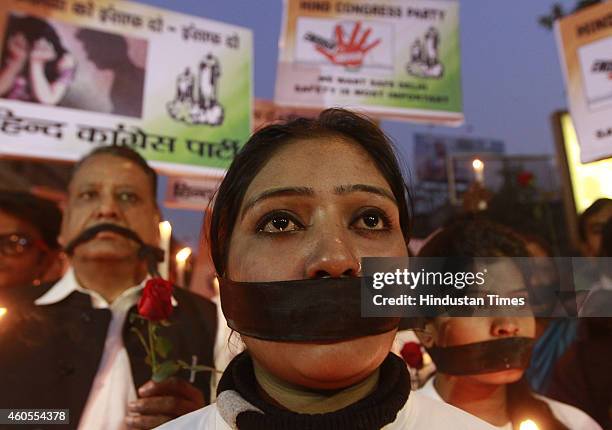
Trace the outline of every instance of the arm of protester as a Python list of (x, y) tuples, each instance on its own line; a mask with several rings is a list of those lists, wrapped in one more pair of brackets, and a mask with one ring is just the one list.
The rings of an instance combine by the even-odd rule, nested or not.
[(35, 42), (31, 55), (30, 68), (30, 75), (33, 93), (37, 100), (42, 104), (53, 105), (59, 103), (66, 93), (71, 82), (76, 64), (73, 56), (67, 53), (60, 58), (57, 65), (57, 70), (59, 77), (54, 82), (50, 82), (47, 78), (45, 71), (45, 63), (55, 60), (58, 54), (50, 43), (45, 39), (41, 39)]
[(0, 72), (0, 95), (6, 95), (14, 84), (15, 80), (22, 69), (27, 59), (28, 51), (28, 45), (27, 41), (22, 33), (18, 33), (10, 37), (7, 43), (8, 57), (5, 63), (5, 67)]
[(199, 409), (205, 406), (204, 396), (199, 390), (189, 383), (177, 377), (171, 377), (161, 382), (149, 381), (138, 389), (139, 399), (130, 403), (128, 407), (128, 414), (125, 420), (129, 429), (150, 429), (158, 426), (177, 417)]

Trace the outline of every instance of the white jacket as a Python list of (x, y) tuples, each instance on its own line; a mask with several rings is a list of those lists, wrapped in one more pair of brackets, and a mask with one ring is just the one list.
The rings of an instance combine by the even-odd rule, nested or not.
[[(426, 397), (417, 392), (411, 392), (405, 405), (398, 413), (394, 422), (385, 426), (381, 430), (447, 430), (451, 428), (455, 430), (493, 430), (494, 428), (485, 422), (452, 406)], [(161, 430), (236, 430), (235, 422), (225, 422), (235, 420), (236, 410), (257, 410), (240, 397), (233, 391), (225, 391), (218, 397), (218, 402), (178, 418), (157, 428)], [(235, 410), (229, 411), (225, 410), (228, 404), (233, 405)]]
[[(572, 430), (602, 430), (598, 423), (583, 411), (570, 405), (565, 404), (543, 396), (536, 395), (534, 396), (547, 403), (555, 417), (568, 428)], [(437, 392), (433, 383), (435, 377), (431, 377), (427, 382), (418, 392), (436, 401), (445, 402)], [(508, 425), (494, 428), (501, 430), (511, 429), (512, 427), (509, 423)]]

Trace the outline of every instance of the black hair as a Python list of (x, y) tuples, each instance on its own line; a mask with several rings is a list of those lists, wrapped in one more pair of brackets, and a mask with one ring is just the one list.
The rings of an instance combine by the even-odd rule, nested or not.
[(528, 256), (524, 241), (518, 233), (506, 226), (484, 219), (464, 219), (450, 224), (439, 231), (422, 247), (418, 257), (495, 257), (499, 256), (512, 257), (524, 257)]
[(94, 157), (101, 155), (109, 155), (128, 160), (137, 165), (146, 174), (150, 181), (152, 193), (152, 198), (155, 205), (157, 205), (157, 174), (148, 164), (146, 160), (136, 151), (127, 146), (117, 145), (111, 145), (109, 146), (101, 146), (94, 149), (83, 157), (73, 166), (69, 182), (72, 182), (75, 174), (82, 166), (85, 162)]
[[(452, 259), (464, 265), (472, 264), (472, 257), (528, 257), (528, 252), (524, 240), (519, 234), (509, 227), (482, 219), (465, 219), (452, 223), (434, 235), (420, 250), (419, 257), (465, 257), (458, 259)], [(570, 430), (553, 415), (548, 404), (534, 396), (527, 382), (524, 378), (514, 383), (507, 385), (507, 398), (508, 412), (514, 428), (518, 428), (521, 422), (529, 418), (535, 420), (546, 430)], [(466, 270), (465, 265), (460, 268), (454, 266), (452, 270)]]
[(115, 66), (119, 66), (126, 62), (130, 62), (128, 54), (128, 44), (126, 38), (122, 35), (106, 32), (99, 31), (87, 28), (80, 28), (76, 34), (76, 38), (82, 42), (92, 61), (95, 65), (104, 68)]
[(587, 237), (586, 225), (589, 218), (602, 210), (607, 206), (612, 204), (612, 199), (608, 198), (599, 198), (592, 203), (589, 207), (582, 212), (578, 218), (578, 224), (579, 234), (582, 241), (586, 241)]
[(388, 183), (396, 200), (399, 210), (399, 223), (407, 246), (410, 237), (411, 215), (411, 200), (408, 188), (402, 176), (401, 170), (390, 140), (378, 126), (366, 117), (344, 109), (333, 108), (322, 111), (315, 119), (299, 118), (286, 122), (269, 125), (257, 130), (246, 143), (234, 159), (217, 191), (212, 212), (209, 233), (209, 238), (213, 262), (217, 272), (221, 276), (225, 274), (229, 243), (239, 211), (247, 189), (259, 172), (281, 147), (301, 139), (309, 139), (321, 137), (341, 137), (362, 147), (368, 154)]
[(60, 229), (62, 217), (62, 213), (56, 204), (52, 201), (35, 196), (28, 192), (22, 191), (14, 191), (0, 190), (0, 211), (12, 216), (22, 221), (26, 222), (36, 229), (47, 246), (51, 249), (59, 249), (59, 245), (57, 239)]
[[(50, 61), (45, 64), (45, 74), (48, 80), (54, 81), (60, 77), (57, 66), (62, 57), (68, 52), (62, 43), (59, 36), (54, 28), (45, 20), (32, 16), (25, 16), (11, 15), (8, 20), (2, 52), (3, 53), (2, 64), (3, 68), (6, 64), (9, 54), (7, 45), (10, 37), (18, 33), (22, 33), (26, 39), (31, 49), (37, 40), (42, 39), (46, 39), (53, 47), (56, 52), (57, 56), (54, 60)], [(26, 66), (29, 67), (29, 61)]]

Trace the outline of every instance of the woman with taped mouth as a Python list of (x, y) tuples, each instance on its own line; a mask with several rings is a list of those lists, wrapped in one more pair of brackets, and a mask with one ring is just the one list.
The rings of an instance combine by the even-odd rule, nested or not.
[[(523, 375), (529, 362), (536, 330), (534, 316), (514, 316), (510, 313), (501, 311), (491, 316), (447, 316), (453, 314), (452, 310), (443, 315), (427, 319), (424, 331), (417, 331), (417, 335), (430, 354), (437, 368), (437, 373), (419, 391), (429, 397), (449, 403), (484, 420), (502, 430), (596, 430), (601, 428), (595, 421), (582, 411), (574, 407), (533, 393)], [(486, 288), (491, 292), (489, 285), (493, 286), (495, 293), (510, 295), (527, 289), (520, 261), (505, 257), (524, 257), (528, 255), (524, 242), (513, 230), (491, 222), (482, 220), (463, 220), (454, 223), (440, 231), (425, 244), (419, 253), (419, 257), (449, 257), (447, 265), (453, 272), (482, 271), (486, 264)]]
[(390, 257), (406, 256), (409, 233), (408, 194), (388, 138), (371, 121), (345, 110), (329, 108), (313, 120), (302, 119), (264, 127), (254, 134), (234, 160), (218, 190), (211, 218), (210, 237), (213, 260), (220, 279), (221, 303), (230, 328), (240, 333), (247, 350), (233, 359), (225, 371), (218, 386), (216, 403), (160, 427), (164, 429), (403, 429), (489, 429), (489, 425), (457, 409), (410, 391), (410, 377), (402, 360), (389, 352), (400, 320), (392, 318), (360, 318), (359, 290), (361, 270), (360, 259), (367, 256)]

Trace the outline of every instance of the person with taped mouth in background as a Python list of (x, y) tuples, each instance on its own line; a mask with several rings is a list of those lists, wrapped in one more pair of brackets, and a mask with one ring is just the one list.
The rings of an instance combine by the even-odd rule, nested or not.
[(304, 119), (263, 127), (252, 136), (232, 163), (216, 195), (210, 227), (212, 257), (220, 280), (221, 305), (229, 327), (239, 333), (247, 349), (231, 361), (219, 382), (216, 403), (159, 427), (164, 430), (201, 429), (386, 429), (490, 429), (490, 425), (453, 407), (410, 391), (410, 378), (404, 361), (390, 352), (400, 318), (360, 318), (361, 257), (406, 257), (410, 219), (407, 189), (389, 139), (373, 122), (343, 109), (327, 109), (314, 120)]
[[(523, 375), (529, 363), (536, 330), (534, 316), (516, 316), (500, 313), (489, 316), (454, 316), (442, 315), (427, 319), (424, 330), (417, 330), (417, 335), (430, 354), (438, 372), (418, 391), (429, 397), (451, 404), (484, 420), (501, 430), (601, 430), (600, 426), (584, 412), (572, 406), (533, 393)], [(526, 290), (526, 280), (515, 258), (528, 256), (523, 239), (510, 229), (486, 220), (460, 220), (438, 231), (420, 250), (418, 257), (434, 258), (449, 257), (449, 267), (457, 271), (476, 271), (479, 264), (486, 260), (487, 277), (497, 291), (506, 286), (514, 291)], [(498, 257), (490, 265), (490, 257)]]
[[(69, 258), (71, 267), (57, 283), (38, 286), (39, 296), (27, 306), (9, 310), (0, 328), (0, 407), (16, 409), (69, 409), (70, 424), (53, 426), (58, 429), (101, 430), (150, 429), (183, 414), (200, 408), (208, 402), (210, 373), (198, 373), (190, 384), (188, 371), (155, 383), (151, 379), (152, 373), (145, 361), (145, 351), (132, 329), (135, 325), (136, 305), (143, 296), (143, 289), (159, 259), (159, 211), (156, 201), (157, 176), (144, 159), (132, 149), (120, 145), (96, 148), (76, 164), (69, 184), (68, 199), (59, 240)], [(217, 311), (212, 303), (185, 290), (174, 288), (172, 294), (172, 312), (168, 326), (159, 330), (173, 345), (168, 358), (191, 362), (195, 356), (201, 365), (212, 366)]]

